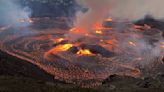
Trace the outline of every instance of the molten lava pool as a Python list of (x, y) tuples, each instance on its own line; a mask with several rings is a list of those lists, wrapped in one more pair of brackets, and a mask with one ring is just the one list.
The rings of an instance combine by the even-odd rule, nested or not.
[[(161, 59), (163, 51), (163, 39), (160, 31), (156, 29), (150, 28), (146, 26), (137, 26), (131, 23), (127, 22), (115, 22), (109, 21), (104, 27), (88, 33), (82, 33), (78, 31), (75, 32), (71, 30), (52, 29), (40, 30), (34, 29), (30, 27), (28, 28), (13, 28), (11, 27), (0, 31), (0, 49), (12, 55), (25, 60), (34, 64), (51, 74), (54, 75), (54, 79), (57, 79), (68, 83), (72, 83), (77, 84), (82, 86), (88, 85), (92, 86), (96, 85), (100, 85), (102, 81), (112, 74), (125, 75), (136, 77), (143, 76), (145, 72), (145, 68), (152, 71), (155, 71), (155, 68), (151, 69), (154, 65), (154, 63), (161, 64)], [(119, 27), (116, 26), (119, 25)]]

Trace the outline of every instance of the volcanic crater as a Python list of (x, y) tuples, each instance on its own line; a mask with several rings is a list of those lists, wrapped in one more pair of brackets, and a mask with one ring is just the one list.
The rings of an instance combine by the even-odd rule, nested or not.
[[(159, 29), (152, 28), (148, 25), (139, 26), (127, 21), (104, 21), (103, 25), (95, 28), (91, 31), (86, 33), (82, 31), (75, 28), (71, 29), (60, 29), (56, 28), (48, 29), (38, 29), (34, 27), (39, 25), (33, 23), (32, 25), (33, 26), (16, 28), (8, 26), (0, 29), (0, 49), (5, 52), (9, 54), (27, 61), (32, 63), (54, 76), (54, 79), (83, 86), (90, 86), (101, 85), (102, 81), (106, 79), (109, 76), (114, 74), (121, 75), (125, 75), (135, 77), (141, 77), (146, 75), (145, 70), (157, 72), (161, 72), (156, 70), (159, 65), (163, 64), (162, 62), (163, 54), (162, 56), (164, 46), (163, 41), (162, 33)], [(158, 54), (155, 57), (153, 53)], [(33, 22), (37, 20), (33, 19)]]

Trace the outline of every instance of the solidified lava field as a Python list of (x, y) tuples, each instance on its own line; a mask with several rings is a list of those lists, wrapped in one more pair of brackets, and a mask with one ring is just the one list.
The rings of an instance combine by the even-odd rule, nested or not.
[[(115, 29), (106, 29), (102, 32), (107, 32), (102, 36), (97, 36), (98, 34), (92, 34), (88, 37), (78, 41), (69, 42), (69, 39), (62, 43), (56, 43), (55, 40), (60, 38), (64, 38), (66, 34), (69, 34), (69, 29), (56, 29), (58, 28), (50, 29), (44, 29), (46, 30), (37, 29), (31, 28), (33, 27), (17, 28), (11, 27), (4, 30), (0, 29), (0, 49), (16, 57), (26, 60), (36, 65), (47, 72), (53, 75), (55, 79), (69, 83), (77, 84), (83, 86), (89, 85), (90, 86), (100, 85), (104, 79), (105, 79), (110, 75), (115, 74), (122, 75), (126, 75), (130, 76), (137, 77), (143, 76), (144, 71), (141, 69), (144, 65), (151, 69), (153, 67), (154, 62), (161, 64), (161, 56), (159, 56), (147, 59), (147, 53), (151, 53), (152, 48), (156, 48), (156, 44), (161, 43), (162, 34), (159, 30), (153, 29), (132, 29), (128, 26), (129, 29), (123, 28), (127, 30), (120, 32), (122, 33), (117, 34), (117, 32), (113, 32)], [(123, 47), (116, 49), (121, 45), (126, 43), (120, 41), (126, 41), (130, 39), (132, 34), (135, 33), (138, 39), (144, 39), (149, 41), (152, 47), (148, 49), (150, 52), (143, 51), (143, 54), (135, 54), (137, 50), (133, 51), (139, 43), (138, 40), (133, 40), (137, 43), (129, 42), (128, 41), (129, 47)], [(72, 51), (71, 49), (78, 48), (86, 48), (90, 50), (95, 55), (77, 55), (76, 49)], [(64, 51), (54, 51), (58, 46), (62, 46), (64, 44), (69, 44), (69, 43), (73, 44), (81, 43), (77, 46), (72, 46), (68, 50)], [(149, 61), (153, 61), (149, 64), (153, 66), (151, 67), (147, 64), (143, 65), (139, 62)], [(114, 38), (119, 45), (115, 46), (116, 45), (108, 41)], [(110, 33), (114, 36), (108, 37)], [(133, 30), (137, 31), (138, 32), (130, 32)], [(109, 40), (105, 43), (104, 40)], [(123, 40), (122, 39), (122, 37), (126, 38)], [(96, 44), (99, 43), (99, 39), (101, 44)]]

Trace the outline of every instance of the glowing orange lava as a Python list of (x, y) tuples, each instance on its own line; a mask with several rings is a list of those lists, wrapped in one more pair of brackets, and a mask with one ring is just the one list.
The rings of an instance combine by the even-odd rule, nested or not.
[(57, 53), (66, 51), (72, 47), (73, 47), (73, 44), (61, 44), (63, 45), (59, 45), (51, 49), (47, 52), (44, 54), (44, 58), (48, 58), (48, 55), (53, 54), (57, 54)]
[(112, 18), (108, 18), (104, 21), (107, 21), (112, 22), (114, 20)]
[(59, 43), (63, 41), (64, 39), (65, 38), (60, 38), (55, 40), (54, 39), (54, 43)]
[(99, 23), (95, 23), (94, 28), (92, 29), (94, 29), (96, 34), (103, 34), (102, 29), (103, 28), (101, 24)]
[(62, 44), (64, 45), (59, 45), (55, 47), (49, 51), (47, 52), (50, 53), (57, 54), (55, 53), (66, 51), (72, 47), (73, 47), (73, 44)]
[(74, 45), (70, 44), (63, 44), (65, 45), (60, 45), (55, 48), (56, 51), (66, 51), (72, 47)]
[(161, 48), (164, 49), (164, 42), (161, 42)]
[(96, 34), (102, 34), (104, 33), (100, 30), (96, 30)]
[(77, 53), (77, 55), (82, 56), (86, 55), (89, 56), (93, 56), (94, 55), (90, 50), (86, 49), (80, 49)]

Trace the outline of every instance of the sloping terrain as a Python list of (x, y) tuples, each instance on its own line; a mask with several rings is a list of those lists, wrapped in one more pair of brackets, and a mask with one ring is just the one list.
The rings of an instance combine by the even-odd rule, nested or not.
[(34, 65), (28, 62), (15, 57), (8, 54), (4, 52), (0, 51), (0, 75), (5, 75), (16, 76), (20, 76), (32, 78), (40, 80), (49, 81), (54, 81), (53, 76), (52, 76), (36, 66), (37, 65)]

